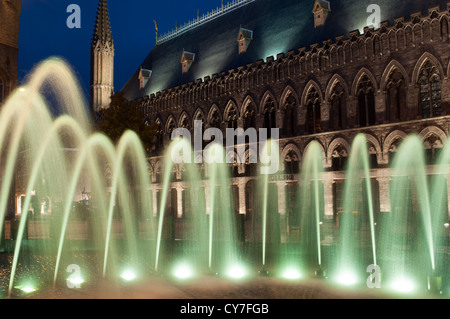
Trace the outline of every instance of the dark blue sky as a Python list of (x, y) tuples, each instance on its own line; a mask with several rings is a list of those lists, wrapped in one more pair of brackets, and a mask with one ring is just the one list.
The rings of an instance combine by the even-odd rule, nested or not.
[[(37, 63), (51, 56), (58, 56), (64, 58), (72, 67), (75, 71), (87, 98), (89, 93), (90, 59), (89, 51), (96, 15), (98, 0), (22, 0), (22, 10), (20, 21), (19, 85)], [(108, 0), (108, 4), (115, 47), (115, 90), (119, 91), (153, 47), (155, 43), (155, 29), (153, 19), (157, 20), (160, 35), (175, 28), (176, 22), (180, 25), (195, 18), (198, 10), (202, 14), (212, 10), (221, 5), (221, 0), (191, 0), (187, 1), (175, 0)], [(81, 9), (81, 29), (69, 29), (65, 23), (69, 15), (66, 11), (69, 4), (78, 4)]]

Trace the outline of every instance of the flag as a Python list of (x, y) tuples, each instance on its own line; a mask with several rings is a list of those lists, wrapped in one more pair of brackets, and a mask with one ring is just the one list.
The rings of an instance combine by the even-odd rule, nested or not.
[(158, 26), (156, 20), (153, 20), (155, 24), (155, 29), (157, 33), (158, 31)]

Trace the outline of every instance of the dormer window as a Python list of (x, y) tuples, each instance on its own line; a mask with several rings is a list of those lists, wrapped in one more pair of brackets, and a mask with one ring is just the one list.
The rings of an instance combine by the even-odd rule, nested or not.
[(182, 74), (184, 74), (188, 72), (191, 66), (195, 59), (195, 54), (190, 52), (184, 51), (183, 50), (182, 59), (181, 57), (182, 70)]
[(151, 76), (152, 72), (151, 70), (143, 69), (142, 67), (140, 68), (139, 77), (140, 89), (144, 89), (148, 81)]
[(314, 27), (316, 28), (324, 25), (330, 11), (331, 11), (329, 2), (324, 0), (316, 0), (313, 11), (314, 17)]
[(251, 30), (245, 29), (241, 27), (239, 31), (238, 37), (237, 41), (238, 41), (239, 54), (246, 52), (250, 43), (253, 39), (253, 31)]

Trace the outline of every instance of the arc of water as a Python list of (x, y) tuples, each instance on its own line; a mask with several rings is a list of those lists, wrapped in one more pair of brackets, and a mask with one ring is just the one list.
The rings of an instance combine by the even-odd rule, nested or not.
[[(9, 190), (14, 174), (14, 169), (16, 165), (16, 161), (22, 139), (24, 135), (25, 127), (28, 119), (30, 118), (31, 114), (37, 118), (41, 118), (43, 122), (50, 123), (50, 116), (47, 109), (43, 107), (43, 102), (39, 94), (34, 91), (28, 90), (23, 92), (19, 91), (16, 91), (12, 99), (4, 105), (1, 113), (0, 114), (0, 125), (3, 129), (0, 132), (0, 149), (2, 151), (6, 136), (10, 133), (12, 134), (10, 140), (6, 162), (4, 175), (2, 180), (0, 198), (0, 224), (3, 225)], [(20, 101), (25, 107), (21, 110), (15, 106), (15, 101)], [(12, 133), (6, 130), (6, 128), (10, 127), (12, 122), (14, 124)], [(0, 229), (0, 236), (4, 230)]]
[(63, 213), (63, 219), (57, 254), (57, 260), (55, 270), (54, 280), (55, 280), (58, 272), (63, 246), (73, 199), (81, 172), (86, 160), (90, 155), (92, 150), (96, 148), (102, 148), (104, 152), (108, 157), (109, 161), (114, 162), (115, 154), (113, 145), (110, 142), (104, 135), (95, 132), (86, 142), (81, 149), (81, 152), (77, 160), (70, 182)]
[(355, 138), (352, 144), (348, 167), (347, 170), (347, 175), (345, 184), (344, 199), (345, 197), (344, 206), (345, 204), (344, 211), (348, 212), (353, 211), (352, 202), (355, 196), (353, 187), (355, 185), (359, 185), (360, 178), (364, 178), (364, 186), (366, 193), (368, 205), (369, 223), (371, 238), (371, 242), (373, 263), (377, 265), (376, 243), (375, 232), (374, 212), (372, 192), (372, 187), (370, 177), (370, 171), (366, 136), (363, 134), (358, 134)]
[[(420, 195), (418, 196), (421, 215), (425, 233), (431, 265), (432, 270), (435, 271), (435, 258), (431, 215), (430, 202), (430, 198), (425, 169), (425, 160), (423, 150), (423, 144), (421, 139), (416, 135), (411, 135), (404, 140), (400, 146), (393, 164), (393, 176), (409, 176), (413, 178), (416, 191)], [(398, 182), (394, 180), (394, 192), (393, 196), (394, 200), (398, 197), (395, 193), (398, 188)], [(414, 153), (414, 157), (410, 155)]]
[(26, 196), (24, 204), (24, 215), (22, 216), (23, 222), (21, 220), (21, 223), (17, 240), (15, 252), (12, 265), (9, 288), (9, 294), (11, 292), (20, 251), (20, 246), (23, 238), (24, 226), (26, 224), (28, 209), (31, 199), (31, 192), (33, 189), (35, 184), (43, 161), (48, 149), (51, 145), (52, 140), (56, 137), (56, 133), (64, 127), (70, 127), (79, 141), (83, 140), (84, 133), (79, 127), (73, 119), (65, 115), (63, 115), (55, 121), (53, 125), (47, 134), (42, 144), (39, 152), (34, 162), (26, 192)]
[(179, 146), (178, 142), (179, 143), (188, 143), (183, 139), (179, 140), (172, 141), (172, 142), (166, 152), (165, 158), (170, 159), (165, 162), (163, 181), (163, 185), (161, 197), (161, 203), (159, 211), (158, 227), (157, 232), (156, 250), (155, 263), (155, 271), (158, 271), (160, 253), (161, 247), (161, 243), (165, 210), (166, 209), (166, 205), (169, 188), (169, 184), (171, 179), (171, 173), (173, 169), (174, 165), (174, 161), (172, 159), (172, 152), (175, 147)]
[(321, 164), (323, 162), (322, 153), (319, 145), (317, 141), (313, 141), (306, 151), (302, 167), (301, 180), (303, 184), (301, 188), (302, 208), (302, 212), (306, 214), (309, 209), (307, 205), (310, 189), (309, 184), (312, 180), (313, 184), (313, 196), (311, 199), (314, 203), (314, 223), (316, 236), (315, 240), (316, 242), (317, 258), (318, 266), (322, 265), (321, 237), (320, 220), (320, 191), (319, 189), (320, 175), (322, 171)]
[[(118, 145), (117, 156), (114, 166), (113, 181), (111, 190), (111, 194), (109, 206), (106, 238), (104, 259), (103, 276), (105, 276), (110, 242), (111, 237), (114, 203), (119, 186), (123, 184), (124, 179), (123, 172), (123, 163), (128, 149), (131, 149), (137, 155), (133, 158), (138, 160), (137, 166), (139, 170), (140, 180), (145, 179), (147, 183), (144, 183), (145, 191), (149, 184), (149, 180), (144, 177), (149, 175), (146, 169), (146, 163), (141, 162), (146, 159), (146, 157), (141, 143), (137, 135), (132, 131), (126, 131), (121, 138)], [(129, 209), (128, 201), (126, 199), (124, 192), (120, 192), (122, 201), (128, 208), (124, 215), (126, 225), (128, 234), (132, 233), (131, 226), (131, 215)], [(137, 255), (135, 236), (126, 242), (129, 244), (129, 250), (133, 253), (133, 257)]]

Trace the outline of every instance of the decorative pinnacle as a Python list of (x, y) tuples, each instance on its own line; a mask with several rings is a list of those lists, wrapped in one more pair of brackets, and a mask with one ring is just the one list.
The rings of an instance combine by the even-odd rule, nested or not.
[(95, 24), (93, 38), (91, 47), (94, 48), (100, 41), (100, 44), (107, 44), (111, 47), (113, 46), (113, 42), (111, 29), (109, 16), (107, 4), (107, 0), (100, 0), (98, 5), (96, 22)]

